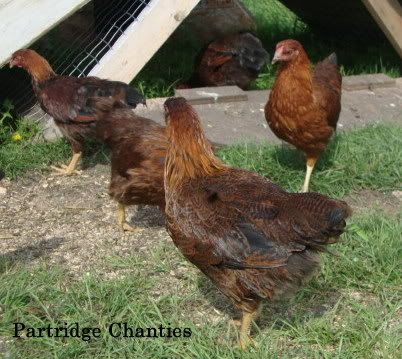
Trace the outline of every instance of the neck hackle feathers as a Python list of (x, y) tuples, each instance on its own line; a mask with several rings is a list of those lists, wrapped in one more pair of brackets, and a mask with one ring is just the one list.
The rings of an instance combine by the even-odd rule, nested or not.
[(193, 108), (187, 102), (184, 98), (170, 98), (165, 103), (165, 113), (168, 137), (170, 144), (168, 150), (165, 173), (168, 186), (174, 186), (185, 180), (211, 175), (225, 168), (225, 166), (219, 159), (214, 156), (211, 145), (205, 136), (200, 124), (199, 118)]
[(40, 55), (36, 51), (29, 49), (22, 49), (24, 50), (19, 50), (12, 55), (12, 59), (16, 64), (16, 65), (25, 69), (31, 76), (34, 81), (39, 83), (50, 79), (55, 76), (55, 73), (50, 65), (47, 60)]

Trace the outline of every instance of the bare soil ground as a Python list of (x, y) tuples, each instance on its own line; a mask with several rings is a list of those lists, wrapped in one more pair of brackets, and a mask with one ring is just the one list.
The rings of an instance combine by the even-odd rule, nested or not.
[(2, 184), (8, 191), (0, 197), (0, 251), (4, 257), (23, 262), (61, 264), (72, 273), (80, 275), (92, 268), (102, 268), (106, 256), (123, 256), (130, 253), (152, 249), (152, 243), (170, 240), (164, 228), (164, 218), (158, 209), (153, 207), (129, 208), (127, 219), (134, 224), (144, 228), (140, 233), (123, 233), (116, 225), (116, 203), (109, 198), (107, 191), (109, 180), (109, 167), (105, 165), (98, 165), (84, 171), (80, 176), (62, 177), (50, 175), (37, 175)]

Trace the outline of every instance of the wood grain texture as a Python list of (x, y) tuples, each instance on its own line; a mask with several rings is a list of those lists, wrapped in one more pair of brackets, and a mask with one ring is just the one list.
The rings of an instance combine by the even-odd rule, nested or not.
[(153, 0), (148, 5), (134, 22), (127, 28), (125, 32), (116, 42), (111, 49), (91, 71), (89, 75), (95, 75), (104, 78), (128, 82), (132, 80), (160, 47), (187, 16), (199, 0)]
[(402, 59), (402, 8), (400, 4), (397, 0), (362, 0), (366, 7), (398, 53)]
[(19, 49), (27, 47), (44, 34), (64, 19), (90, 1), (88, 0), (71, 0), (65, 1), (43, 0), (16, 0), (10, 1), (4, 0), (0, 2), (0, 31), (2, 42), (0, 49), (0, 65), (6, 62), (13, 52)]

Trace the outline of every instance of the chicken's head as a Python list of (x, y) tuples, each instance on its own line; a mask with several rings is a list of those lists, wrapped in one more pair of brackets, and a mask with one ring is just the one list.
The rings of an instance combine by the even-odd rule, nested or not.
[(289, 40), (284, 40), (280, 42), (276, 45), (276, 48), (272, 63), (273, 64), (277, 62), (290, 62), (297, 58), (299, 54), (303, 51), (302, 45), (297, 41), (296, 40), (288, 39)]
[(35, 51), (30, 49), (22, 49), (13, 53), (9, 62), (10, 68), (14, 66), (22, 68), (28, 72), (32, 77), (35, 81), (41, 81), (49, 79), (54, 73), (51, 67), (47, 61)]
[(26, 69), (29, 65), (31, 58), (34, 57), (35, 51), (28, 49), (22, 49), (13, 53), (9, 63), (10, 68), (14, 67), (14, 66)]

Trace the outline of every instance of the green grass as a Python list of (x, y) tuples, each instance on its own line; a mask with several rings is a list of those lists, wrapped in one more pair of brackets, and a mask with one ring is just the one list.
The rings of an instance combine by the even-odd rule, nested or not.
[[(122, 269), (130, 269), (123, 274), (108, 279), (96, 270), (74, 279), (65, 274), (62, 268), (43, 264), (33, 268), (25, 264), (2, 260), (1, 265), (0, 288), (1, 308), (0, 335), (4, 340), (12, 358), (114, 358), (118, 357), (167, 358), (397, 358), (400, 344), (398, 322), (401, 306), (401, 268), (399, 264), (401, 253), (400, 235), (402, 228), (400, 218), (386, 216), (380, 213), (368, 212), (352, 219), (340, 243), (333, 246), (338, 253), (337, 257), (325, 255), (321, 272), (292, 299), (266, 305), (257, 327), (253, 327), (253, 336), (259, 346), (242, 353), (235, 347), (236, 339), (234, 330), (228, 331), (227, 320), (231, 315), (227, 300), (217, 295), (216, 289), (179, 254), (171, 242), (162, 243), (151, 249), (151, 253), (136, 253), (126, 257), (110, 258), (108, 268), (104, 269), (104, 273)], [(12, 338), (13, 323), (18, 321), (33, 327), (78, 322), (81, 326), (98, 327), (103, 331), (101, 337), (87, 342), (74, 338), (26, 338), (17, 340)], [(160, 325), (192, 329), (192, 338), (166, 339), (112, 338), (107, 331), (108, 325), (114, 322), (126, 322), (135, 327), (156, 327)], [(185, 268), (185, 273), (179, 280), (181, 287), (168, 283), (173, 279), (170, 273), (180, 267)], [(229, 314), (217, 318), (210, 306), (211, 301), (222, 311)], [(165, 288), (156, 296), (153, 288)]]
[[(317, 164), (312, 176), (310, 187), (312, 191), (316, 191), (333, 196), (340, 197), (359, 189), (374, 189), (384, 191), (399, 188), (402, 182), (402, 127), (389, 125), (375, 125), (338, 134), (331, 142)], [(305, 161), (302, 153), (291, 147), (268, 144), (241, 144), (226, 147), (218, 151), (218, 155), (227, 163), (235, 167), (245, 168), (267, 177), (284, 188), (291, 191), (299, 191), (303, 183), (305, 172)], [(70, 146), (63, 140), (53, 143), (10, 142), (0, 147), (0, 166), (10, 178), (15, 178), (22, 175), (28, 171), (48, 169), (50, 164), (65, 163), (71, 155)], [(84, 168), (100, 162), (107, 164), (109, 160), (107, 150), (95, 142), (87, 143), (83, 159)]]
[(0, 168), (6, 173), (7, 177), (16, 178), (28, 172), (45, 170), (49, 168), (49, 165), (53, 163), (64, 162), (71, 156), (71, 150), (69, 145), (63, 140), (52, 143), (10, 143), (0, 146)]
[[(339, 197), (358, 189), (375, 189), (385, 191), (400, 187), (402, 183), (402, 126), (376, 125), (337, 134), (332, 140), (315, 167), (310, 184), (310, 190)], [(299, 191), (304, 181), (305, 169), (305, 160), (302, 153), (290, 147), (267, 144), (241, 144), (227, 147), (219, 151), (219, 156), (226, 162), (235, 167), (245, 168), (270, 178), (274, 182), (288, 190)]]
[[(394, 77), (401, 76), (402, 72), (400, 58), (390, 44), (385, 41), (377, 42), (371, 39), (366, 39), (362, 35), (358, 40), (354, 37), (334, 33), (332, 36), (315, 33), (277, 0), (243, 0), (243, 2), (253, 15), (257, 25), (257, 33), (267, 51), (272, 55), (277, 42), (287, 38), (292, 38), (300, 40), (314, 64), (334, 51), (337, 53), (343, 75), (383, 72)], [(184, 22), (154, 56), (134, 80), (133, 85), (140, 88), (147, 97), (168, 96), (172, 95), (176, 83), (187, 79), (191, 76), (194, 58), (203, 46), (191, 32), (189, 26)], [(251, 87), (255, 89), (263, 89), (271, 86), (275, 76), (275, 66), (268, 65)]]

